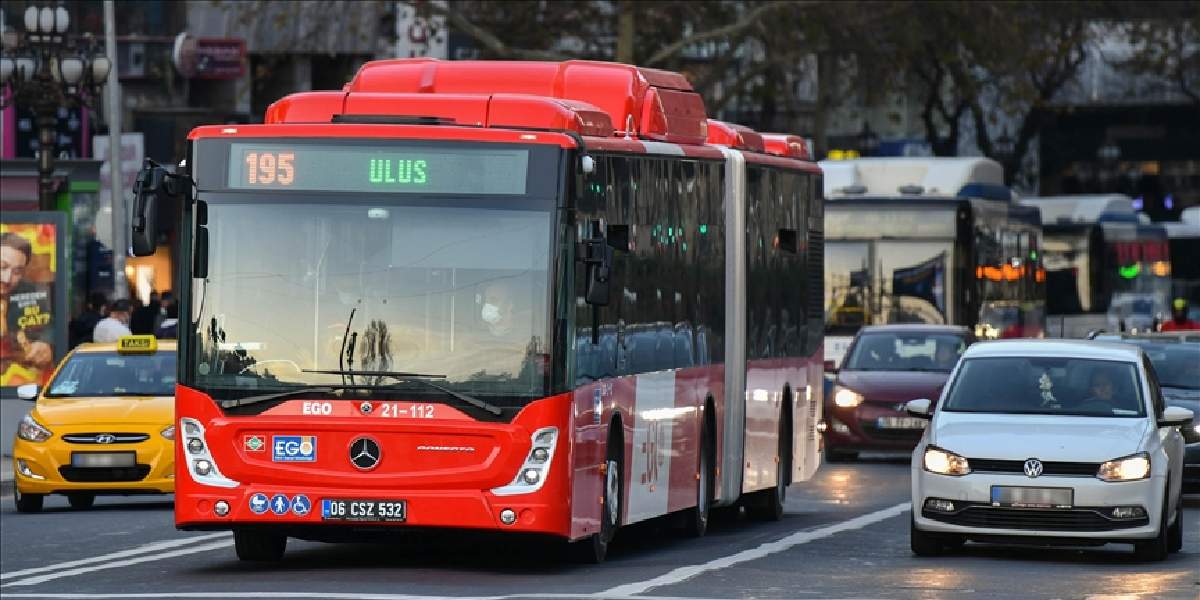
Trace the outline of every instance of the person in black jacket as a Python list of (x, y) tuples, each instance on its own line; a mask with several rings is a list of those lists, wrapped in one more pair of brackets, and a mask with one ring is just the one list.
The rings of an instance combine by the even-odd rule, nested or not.
[(129, 326), (132, 333), (136, 335), (148, 335), (154, 333), (160, 312), (160, 302), (158, 292), (150, 291), (149, 303), (135, 308), (131, 316)]
[(100, 292), (94, 292), (90, 296), (83, 312), (69, 323), (69, 341), (72, 348), (82, 343), (93, 342), (93, 332), (97, 323), (102, 319), (108, 302), (106, 296)]

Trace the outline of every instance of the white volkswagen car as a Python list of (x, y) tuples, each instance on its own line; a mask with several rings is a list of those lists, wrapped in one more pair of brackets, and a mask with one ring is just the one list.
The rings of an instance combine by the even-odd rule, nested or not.
[(961, 546), (966, 540), (1079, 545), (1131, 543), (1139, 560), (1162, 560), (1182, 547), (1183, 511), (1180, 498), (1184, 444), (1178, 428), (1192, 420), (1191, 410), (1165, 406), (1153, 368), (1138, 346), (1086, 341), (1008, 340), (975, 344), (965, 352), (935, 407), (928, 398), (908, 402), (909, 414), (932, 419), (913, 455), (911, 549), (918, 556), (934, 555)]

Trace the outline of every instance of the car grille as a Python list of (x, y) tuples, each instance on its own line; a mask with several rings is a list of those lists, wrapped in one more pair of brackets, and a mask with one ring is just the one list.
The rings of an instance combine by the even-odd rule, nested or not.
[[(1101, 463), (1067, 462), (1050, 462), (1042, 461), (1043, 469), (1042, 476), (1086, 476), (1091, 477), (1096, 475)], [(1011, 473), (1024, 474), (1024, 460), (1004, 460), (968, 458), (968, 463), (972, 472)]]
[(1023, 509), (1001, 508), (986, 506), (970, 506), (956, 513), (949, 514), (923, 509), (922, 517), (955, 525), (980, 528), (1081, 532), (1120, 530), (1148, 525), (1148, 516), (1139, 519), (1117, 520), (1109, 519), (1093, 509)]
[[(77, 444), (92, 444), (133, 443), (137, 443), (149, 439), (150, 435), (142, 433), (116, 432), (99, 432), (95, 433), (81, 433), (62, 435), (64, 441)], [(97, 436), (112, 436), (111, 441), (101, 442), (97, 440)]]
[(140, 481), (146, 478), (150, 471), (150, 466), (140, 464), (130, 467), (87, 467), (63, 466), (59, 468), (60, 473), (66, 481), (75, 482), (127, 482)]

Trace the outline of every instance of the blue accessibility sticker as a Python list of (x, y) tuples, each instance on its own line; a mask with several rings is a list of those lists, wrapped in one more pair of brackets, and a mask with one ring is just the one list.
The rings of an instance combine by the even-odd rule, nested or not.
[(274, 435), (272, 439), (272, 462), (316, 462), (316, 436), (308, 435)]
[(278, 516), (286, 515), (290, 509), (291, 503), (286, 495), (280, 494), (275, 494), (270, 501), (270, 508), (273, 513)]
[(264, 514), (269, 508), (267, 495), (260, 493), (254, 493), (249, 500), (249, 507), (254, 514)]
[(310, 500), (304, 494), (298, 494), (292, 498), (292, 503), (291, 510), (296, 516), (303, 517), (308, 515), (312, 507)]

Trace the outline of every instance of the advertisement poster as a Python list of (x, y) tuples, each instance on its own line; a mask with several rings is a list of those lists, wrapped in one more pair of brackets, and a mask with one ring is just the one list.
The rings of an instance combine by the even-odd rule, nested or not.
[(56, 362), (65, 352), (65, 332), (69, 316), (65, 314), (67, 265), (65, 259), (66, 215), (54, 212), (5, 212), (0, 223), (0, 385), (6, 397), (10, 396), (16, 387), (28, 383), (42, 385), (52, 372)]

